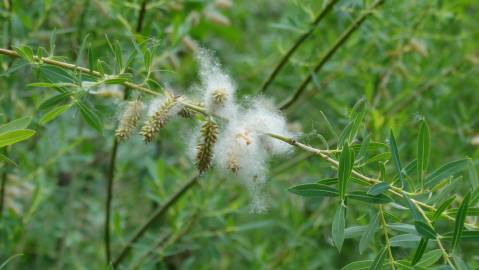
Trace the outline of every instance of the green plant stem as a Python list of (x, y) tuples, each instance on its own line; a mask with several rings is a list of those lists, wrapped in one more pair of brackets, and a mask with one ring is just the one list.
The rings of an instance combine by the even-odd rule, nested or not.
[(111, 260), (111, 247), (110, 242), (111, 244), (110, 238), (111, 234), (110, 230), (111, 208), (112, 201), (113, 195), (113, 184), (114, 176), (116, 161), (118, 146), (118, 140), (114, 137), (109, 166), (108, 170), (107, 181), (107, 194), (105, 208), (104, 236), (105, 250), (105, 254), (108, 265)]
[(390, 265), (392, 270), (395, 270), (395, 266), (394, 262), (395, 262), (392, 252), (391, 248), (390, 241), (388, 233), (388, 226), (384, 215), (383, 206), (381, 205), (379, 205), (380, 214), (383, 232), (385, 239), (387, 247), (389, 258)]
[(195, 175), (185, 183), (183, 185), (179, 190), (175, 193), (161, 206), (156, 210), (148, 219), (133, 235), (127, 243), (125, 247), (121, 250), (119, 254), (113, 262), (113, 267), (116, 268), (119, 264), (128, 254), (132, 247), (157, 219), (163, 216), (174, 203), (179, 199), (191, 188), (198, 182), (199, 175)]
[(286, 109), (296, 102), (301, 95), (312, 80), (314, 75), (319, 72), (328, 61), (335, 53), (348, 39), (359, 27), (373, 11), (376, 8), (382, 4), (385, 0), (379, 0), (374, 3), (345, 30), (338, 38), (334, 43), (332, 47), (324, 54), (314, 68), (314, 71), (310, 73), (293, 93), (293, 94), (284, 101), (280, 107), (281, 111)]
[[(3, 168), (3, 170), (1, 176), (0, 195), (0, 221), (3, 217), (3, 213), (5, 200), (6, 187), (7, 177), (7, 169), (5, 165)], [(5, 147), (3, 150), (3, 153), (6, 157), (7, 155), (7, 150)]]
[(312, 35), (312, 34), (315, 29), (326, 15), (331, 11), (334, 6), (339, 0), (330, 0), (326, 6), (318, 15), (312, 23), (309, 31), (306, 32), (297, 38), (293, 45), (281, 59), (280, 61), (263, 84), (261, 88), (260, 92), (264, 93), (268, 87), (273, 81), (283, 67), (288, 61), (292, 55), (308, 37)]

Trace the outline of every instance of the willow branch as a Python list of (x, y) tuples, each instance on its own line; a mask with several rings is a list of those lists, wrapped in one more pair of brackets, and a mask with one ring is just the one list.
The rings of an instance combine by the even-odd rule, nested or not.
[(308, 37), (312, 34), (315, 29), (326, 15), (331, 11), (334, 6), (339, 0), (331, 0), (315, 19), (311, 25), (310, 30), (306, 32), (300, 36), (298, 38), (293, 45), (281, 59), (280, 61), (272, 72), (263, 84), (261, 88), (260, 92), (264, 93), (268, 87), (273, 81), (283, 67), (288, 61), (293, 54)]
[(137, 33), (141, 33), (142, 28), (145, 14), (146, 12), (146, 6), (148, 1), (147, 0), (143, 0), (140, 10), (137, 23), (136, 30)]
[(335, 53), (349, 38), (359, 27), (372, 13), (374, 9), (381, 5), (385, 0), (378, 0), (370, 6), (366, 12), (365, 12), (352, 23), (339, 37), (334, 43), (332, 47), (324, 54), (316, 65), (313, 72), (308, 75), (290, 97), (285, 100), (280, 107), (281, 110), (285, 110), (295, 103), (301, 95), (312, 80), (314, 74), (318, 73), (328, 61)]
[(156, 210), (140, 228), (136, 231), (131, 239), (127, 243), (125, 247), (121, 250), (119, 254), (113, 262), (113, 267), (116, 268), (121, 261), (126, 257), (133, 246), (140, 238), (153, 224), (157, 220), (165, 214), (171, 206), (175, 204), (175, 202), (179, 199), (191, 188), (198, 182), (199, 176), (200, 175), (196, 175), (189, 180), (174, 194), (161, 206)]

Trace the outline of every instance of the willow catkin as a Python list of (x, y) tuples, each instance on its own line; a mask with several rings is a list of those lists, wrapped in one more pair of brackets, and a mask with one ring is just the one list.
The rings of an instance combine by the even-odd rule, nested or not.
[(155, 135), (159, 133), (160, 129), (164, 127), (167, 121), (171, 115), (174, 108), (177, 104), (178, 97), (170, 93), (167, 93), (165, 99), (154, 112), (148, 120), (144, 124), (140, 132), (143, 137), (143, 140), (148, 143), (152, 141)]
[(115, 133), (119, 141), (123, 141), (127, 139), (132, 133), (136, 127), (140, 119), (143, 108), (143, 103), (138, 100), (133, 101), (129, 101), (127, 106), (120, 119), (119, 125)]
[(201, 140), (197, 146), (196, 165), (197, 169), (202, 173), (206, 171), (211, 165), (213, 157), (213, 147), (216, 142), (217, 138), (218, 128), (217, 124), (210, 118), (203, 125), (200, 131), (201, 136)]

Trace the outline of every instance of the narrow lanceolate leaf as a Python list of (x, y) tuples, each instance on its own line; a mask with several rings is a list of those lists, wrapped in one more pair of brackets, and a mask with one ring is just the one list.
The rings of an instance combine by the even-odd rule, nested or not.
[(31, 117), (27, 116), (9, 122), (0, 126), (0, 133), (5, 133), (3, 132), (11, 131), (19, 129), (26, 129), (31, 121)]
[(452, 242), (452, 251), (454, 251), (457, 246), (458, 245), (461, 238), (461, 234), (463, 233), (464, 224), (468, 207), (470, 198), (470, 193), (468, 193), (461, 204), (456, 215), (455, 222), (455, 227)]
[(425, 223), (421, 221), (415, 221), (414, 223), (416, 230), (423, 238), (430, 239), (435, 239), (437, 235), (436, 231), (432, 227)]
[(351, 175), (354, 159), (354, 153), (350, 148), (348, 144), (344, 144), (344, 145), (340, 155), (338, 175), (338, 188), (340, 195), (342, 201), (344, 201), (346, 194), (346, 192), (347, 184), (351, 177)]
[(435, 222), (447, 208), (448, 207), (450, 206), (453, 201), (454, 201), (455, 197), (450, 197), (440, 205), (434, 214), (432, 218), (432, 222)]
[(425, 188), (424, 187), (424, 175), (428, 164), (430, 152), (430, 136), (429, 129), (425, 121), (422, 121), (419, 132), (417, 142), (417, 172), (421, 189)]
[(373, 195), (367, 194), (366, 192), (362, 191), (355, 191), (347, 194), (347, 197), (350, 199), (362, 201), (367, 203), (380, 204), (385, 204), (389, 203), (393, 201), (390, 197), (384, 194), (380, 194), (375, 196)]
[(344, 241), (345, 219), (345, 213), (346, 209), (344, 205), (340, 204), (336, 212), (332, 225), (332, 237), (333, 241), (339, 252), (340, 252)]
[(6, 156), (2, 154), (0, 154), (0, 164), (3, 163), (9, 164), (10, 165), (17, 166), (17, 164), (12, 160)]
[(421, 214), (420, 215), (419, 211), (416, 206), (412, 201), (407, 195), (408, 194), (403, 193), (403, 197), (405, 198), (407, 205), (410, 210), (413, 217), (415, 221), (423, 221)]
[(375, 214), (368, 226), (361, 237), (359, 245), (359, 251), (361, 255), (366, 249), (373, 238), (378, 226), (379, 222), (379, 214)]
[[(466, 214), (466, 216), (479, 216), (479, 207), (468, 207)], [(459, 209), (457, 208), (452, 208), (447, 211), (447, 212), (451, 214), (457, 214), (457, 213)], [(471, 205), (470, 202), (469, 205)]]
[(415, 234), (402, 234), (390, 238), (390, 243), (392, 247), (399, 247), (412, 248), (416, 248), (421, 239), (421, 237)]
[(369, 268), (373, 262), (372, 260), (366, 260), (364, 261), (358, 261), (350, 263), (340, 269), (342, 270), (368, 270)]
[(100, 117), (94, 110), (84, 103), (79, 101), (75, 104), (77, 104), (80, 110), (80, 112), (83, 118), (87, 123), (88, 125), (97, 131), (101, 133), (103, 128), (103, 126), (102, 121)]
[[(479, 241), (479, 231), (471, 231), (463, 230), (463, 231), (460, 238), (462, 241), (466, 240)], [(444, 239), (448, 240), (452, 240), (455, 232), (448, 232), (443, 235)]]
[(376, 184), (371, 187), (368, 191), (367, 194), (375, 196), (383, 193), (389, 189), (390, 188), (390, 184), (385, 182), (381, 182), (381, 183)]
[(384, 247), (377, 255), (370, 267), (369, 269), (371, 270), (375, 270), (382, 269), (383, 263), (385, 259), (386, 255), (387, 247)]
[(423, 267), (427, 267), (431, 266), (437, 262), (442, 256), (442, 251), (439, 249), (435, 249), (424, 254), (422, 258), (417, 264), (418, 266)]
[(428, 241), (428, 239), (426, 238), (422, 238), (417, 248), (413, 258), (411, 262), (412, 265), (414, 265), (420, 261), (427, 247)]
[(399, 176), (402, 188), (405, 185), (404, 178), (400, 161), (399, 155), (395, 138), (393, 133), (391, 129), (390, 134), (389, 140), (391, 155), (391, 157)]
[(288, 189), (289, 191), (290, 192), (301, 196), (308, 197), (335, 197), (339, 195), (338, 191), (336, 189), (326, 185), (312, 183), (314, 184), (305, 184), (294, 186)]
[(450, 162), (444, 165), (435, 171), (433, 172), (425, 178), (425, 187), (430, 188), (434, 187), (434, 186), (442, 180), (460, 172), (467, 168), (467, 167), (469, 163), (469, 159), (460, 159), (462, 160), (458, 160)]
[(41, 117), (40, 122), (40, 124), (45, 124), (53, 120), (62, 114), (67, 110), (69, 109), (71, 105), (69, 104), (65, 104), (67, 105), (61, 105), (56, 107), (49, 111)]
[(65, 101), (70, 98), (73, 94), (73, 92), (65, 92), (54, 96), (42, 102), (38, 109), (38, 110), (42, 111), (43, 110), (47, 110)]
[(26, 129), (21, 129), (17, 130), (9, 131), (1, 133), (0, 134), (0, 147), (3, 147), (14, 144), (27, 139), (34, 135), (35, 131), (34, 130)]

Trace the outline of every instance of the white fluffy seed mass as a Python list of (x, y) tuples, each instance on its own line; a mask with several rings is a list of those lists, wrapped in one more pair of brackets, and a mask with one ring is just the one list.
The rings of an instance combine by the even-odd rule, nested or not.
[(200, 65), (200, 77), (202, 86), (201, 90), (203, 93), (203, 102), (208, 113), (215, 114), (227, 118), (232, 118), (236, 116), (238, 112), (238, 107), (235, 102), (235, 96), (236, 86), (229, 76), (229, 75), (222, 71), (221, 66), (211, 55), (206, 49), (199, 49), (197, 55), (197, 59)]

